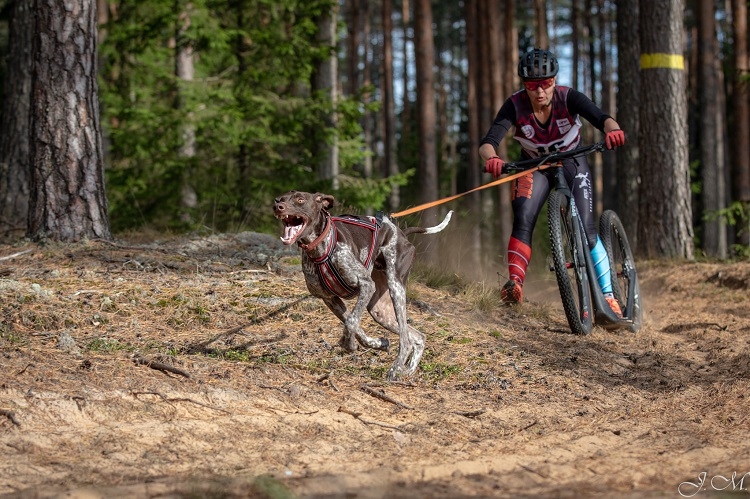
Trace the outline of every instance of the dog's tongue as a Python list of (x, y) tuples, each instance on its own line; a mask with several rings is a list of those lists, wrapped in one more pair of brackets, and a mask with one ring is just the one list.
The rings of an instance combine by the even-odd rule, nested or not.
[(284, 227), (284, 236), (281, 237), (282, 242), (287, 245), (291, 244), (295, 242), (299, 234), (304, 226), (302, 225), (290, 226), (292, 225), (288, 225)]

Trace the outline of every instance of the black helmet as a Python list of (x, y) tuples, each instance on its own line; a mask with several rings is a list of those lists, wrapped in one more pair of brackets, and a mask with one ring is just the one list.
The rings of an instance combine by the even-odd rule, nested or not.
[(523, 79), (543, 79), (555, 77), (558, 73), (559, 67), (558, 61), (554, 54), (546, 50), (536, 48), (520, 56), (518, 67), (518, 75)]

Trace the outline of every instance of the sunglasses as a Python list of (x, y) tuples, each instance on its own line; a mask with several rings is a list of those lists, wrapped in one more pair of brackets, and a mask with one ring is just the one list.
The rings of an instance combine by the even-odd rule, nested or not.
[(524, 81), (523, 84), (528, 91), (533, 92), (541, 88), (545, 90), (553, 86), (555, 81), (554, 82), (554, 78), (543, 79), (545, 80)]

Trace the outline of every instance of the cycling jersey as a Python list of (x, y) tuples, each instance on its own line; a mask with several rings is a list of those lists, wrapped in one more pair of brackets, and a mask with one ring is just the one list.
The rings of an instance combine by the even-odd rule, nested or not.
[(496, 148), (512, 126), (516, 127), (514, 138), (521, 144), (525, 157), (534, 157), (558, 150), (565, 150), (576, 147), (580, 141), (581, 116), (601, 131), (604, 132), (604, 122), (611, 117), (600, 109), (585, 95), (570, 87), (556, 86), (551, 100), (552, 112), (546, 123), (540, 123), (535, 116), (530, 98), (525, 90), (518, 91), (505, 101), (480, 145), (487, 143), (491, 144)]

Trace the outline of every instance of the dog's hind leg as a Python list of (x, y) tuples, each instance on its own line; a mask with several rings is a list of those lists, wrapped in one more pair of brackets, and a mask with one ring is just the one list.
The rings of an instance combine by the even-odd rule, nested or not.
[(405, 377), (413, 374), (417, 369), (425, 348), (426, 340), (426, 335), (412, 326), (408, 326), (411, 343), (413, 347), (404, 372)]
[(382, 271), (375, 270), (372, 276), (376, 284), (376, 292), (371, 299), (368, 305), (368, 310), (375, 321), (391, 332), (399, 336), (399, 351), (396, 359), (388, 374), (388, 379), (393, 380), (403, 375), (411, 375), (416, 369), (424, 349), (424, 337), (419, 331), (407, 325), (406, 335), (400, 334), (401, 332), (388, 285), (386, 274)]
[[(415, 249), (409, 244), (398, 244), (398, 237), (394, 237), (380, 249), (385, 261), (385, 277), (388, 291), (383, 296), (373, 307), (382, 316), (383, 326), (399, 334), (399, 352), (387, 376), (389, 380), (394, 380), (403, 375), (407, 376), (413, 374), (417, 367), (424, 349), (424, 336), (415, 329), (410, 327), (407, 322), (406, 311), (406, 284), (410, 267), (414, 257)], [(389, 295), (392, 306), (392, 314), (386, 313), (386, 295)]]

